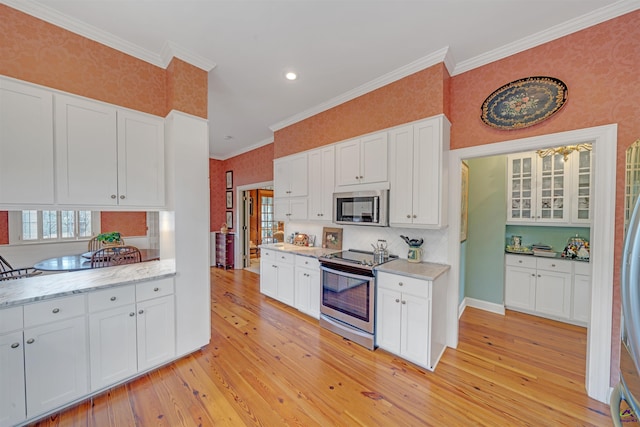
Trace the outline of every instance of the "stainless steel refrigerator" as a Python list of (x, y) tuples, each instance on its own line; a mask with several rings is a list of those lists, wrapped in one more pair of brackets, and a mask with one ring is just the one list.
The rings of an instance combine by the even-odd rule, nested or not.
[[(636, 202), (631, 219), (628, 225), (625, 237), (621, 276), (621, 295), (623, 324), (622, 325), (622, 340), (620, 362), (620, 383), (615, 387), (611, 397), (611, 415), (615, 426), (622, 426), (629, 422), (637, 420), (640, 415), (640, 310), (640, 197)], [(621, 402), (626, 401), (626, 406)]]

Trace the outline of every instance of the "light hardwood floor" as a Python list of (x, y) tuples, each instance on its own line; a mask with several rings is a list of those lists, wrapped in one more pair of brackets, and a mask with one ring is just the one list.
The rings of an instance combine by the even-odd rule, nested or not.
[(460, 342), (457, 350), (447, 349), (435, 372), (429, 372), (379, 349), (372, 352), (319, 327), (317, 321), (258, 293), (259, 276), (247, 271), (213, 269), (212, 273), (212, 329), (211, 344), (189, 356), (35, 424), (39, 426), (282, 426), (518, 426), (611, 426), (608, 406), (587, 397), (584, 388), (586, 329), (509, 311), (503, 316), (468, 308), (460, 319)]

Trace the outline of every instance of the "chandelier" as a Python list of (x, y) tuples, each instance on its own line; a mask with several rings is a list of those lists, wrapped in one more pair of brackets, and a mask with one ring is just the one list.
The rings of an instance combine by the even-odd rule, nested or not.
[(588, 143), (582, 143), (584, 144), (571, 145), (545, 149), (537, 150), (536, 152), (541, 158), (553, 155), (562, 155), (565, 162), (568, 160), (568, 156), (574, 151), (592, 151), (592, 144)]

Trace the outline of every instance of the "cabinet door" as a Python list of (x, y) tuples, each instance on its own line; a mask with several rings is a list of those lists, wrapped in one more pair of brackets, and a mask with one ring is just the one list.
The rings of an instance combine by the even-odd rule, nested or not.
[(290, 198), (273, 198), (273, 213), (275, 221), (284, 221), (288, 220), (291, 214), (290, 211)]
[(379, 347), (399, 355), (401, 351), (402, 309), (400, 292), (395, 291), (382, 287), (378, 286), (377, 293), (377, 301), (376, 339), (376, 343)]
[(138, 206), (147, 207), (164, 205), (165, 190), (164, 181), (164, 121), (160, 118), (134, 112), (119, 110), (117, 114), (118, 130), (118, 204), (122, 206)]
[(288, 220), (306, 220), (308, 217), (308, 201), (306, 197), (298, 197), (289, 199), (289, 211)]
[(414, 205), (413, 187), (414, 183), (414, 155), (413, 151), (414, 143), (414, 130), (413, 126), (406, 126), (390, 131), (389, 140), (389, 159), (390, 185), (389, 222), (392, 224), (409, 224), (413, 223)]
[(513, 222), (533, 221), (535, 217), (535, 153), (525, 153), (507, 156), (508, 162), (507, 172), (508, 176), (507, 209), (507, 220)]
[(6, 80), (0, 78), (0, 204), (53, 204), (54, 198), (53, 100), (51, 92)]
[(414, 126), (414, 145), (412, 158), (413, 164), (413, 183), (412, 187), (413, 211), (412, 218), (413, 224), (435, 226), (440, 226), (445, 219), (441, 217), (443, 202), (441, 191), (442, 181), (442, 143), (440, 139), (440, 120), (430, 120)]
[(277, 292), (277, 269), (275, 265), (275, 253), (267, 249), (262, 249), (260, 261), (260, 291), (261, 293), (270, 297), (275, 297)]
[(403, 293), (401, 297), (402, 316), (401, 325), (401, 349), (400, 354), (408, 360), (426, 367), (429, 367), (430, 360), (429, 356), (430, 320), (431, 313), (430, 304), (430, 300)]
[(307, 184), (307, 153), (297, 155), (279, 159), (274, 161), (274, 197), (293, 197), (306, 196), (308, 191)]
[(567, 184), (569, 175), (567, 172), (568, 166), (565, 162), (562, 155), (553, 155), (544, 157), (537, 159), (537, 167), (536, 222), (568, 222), (568, 207), (570, 200), (568, 196), (569, 188)]
[(170, 359), (175, 356), (175, 320), (174, 299), (173, 295), (163, 297), (137, 303), (138, 370), (144, 370), (156, 366)]
[(25, 395), (24, 358), (23, 333), (20, 331), (12, 333), (0, 335), (0, 426), (6, 426), (18, 424), (26, 418)]
[(578, 321), (588, 324), (590, 319), (591, 295), (591, 278), (587, 275), (575, 275), (574, 280), (572, 308), (572, 319)]
[(582, 224), (589, 224), (591, 216), (590, 210), (592, 175), (592, 159), (590, 151), (573, 152), (571, 156), (572, 170), (571, 174), (572, 178), (571, 182), (572, 190), (571, 217), (571, 223)]
[(523, 268), (519, 267), (507, 266), (505, 270), (505, 305), (509, 308), (519, 308), (529, 310), (535, 310), (536, 286), (536, 273), (534, 269)]
[(276, 298), (280, 301), (290, 306), (294, 306), (295, 302), (295, 285), (294, 268), (292, 264), (280, 263), (276, 263), (277, 269), (277, 293)]
[(295, 307), (299, 310), (315, 318), (319, 318), (320, 300), (320, 274), (319, 270), (315, 270), (296, 267), (295, 270)]
[(360, 158), (361, 154), (360, 149), (360, 139), (355, 139), (341, 143), (340, 143), (335, 146), (336, 164), (335, 176), (336, 186), (342, 186), (358, 184), (361, 182), (360, 163)]
[(72, 401), (86, 394), (89, 388), (88, 379), (86, 325), (85, 317), (83, 316), (28, 329), (24, 331), (25, 344), (25, 366), (27, 419)]
[(332, 220), (332, 212), (335, 171), (335, 151), (333, 146), (321, 149), (314, 150), (308, 154), (308, 183), (309, 187), (308, 208), (308, 220)]
[(360, 163), (360, 183), (371, 183), (388, 181), (388, 139), (386, 131), (363, 137), (360, 141), (361, 146)]
[(55, 95), (55, 135), (56, 175), (57, 179), (56, 183), (58, 202), (62, 204), (77, 204), (85, 206), (96, 205), (117, 205), (118, 190), (117, 173), (118, 169), (117, 160), (116, 109), (99, 103), (62, 95)]
[(90, 334), (89, 343), (90, 352), (91, 390), (96, 391), (133, 375), (137, 372), (136, 304), (129, 304), (124, 306), (91, 314), (89, 318), (89, 330)]
[(570, 318), (571, 310), (571, 274), (538, 270), (538, 275), (536, 285), (535, 310), (542, 313), (563, 318)]

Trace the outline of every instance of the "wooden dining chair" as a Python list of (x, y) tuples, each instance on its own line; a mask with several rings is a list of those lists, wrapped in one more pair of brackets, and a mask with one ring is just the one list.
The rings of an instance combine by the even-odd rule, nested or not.
[(98, 250), (106, 247), (115, 246), (124, 246), (125, 244), (124, 239), (122, 238), (118, 241), (112, 243), (106, 244), (102, 242), (97, 240), (97, 236), (94, 236), (89, 240), (88, 245), (88, 251), (90, 252), (94, 252)]
[(17, 279), (22, 278), (30, 277), (42, 274), (42, 272), (33, 268), (29, 267), (17, 268), (13, 268), (11, 265), (4, 257), (0, 256), (0, 281)]
[(91, 268), (97, 268), (135, 263), (142, 262), (142, 257), (138, 248), (130, 245), (125, 245), (123, 246), (112, 246), (100, 249), (93, 253), (91, 259)]

